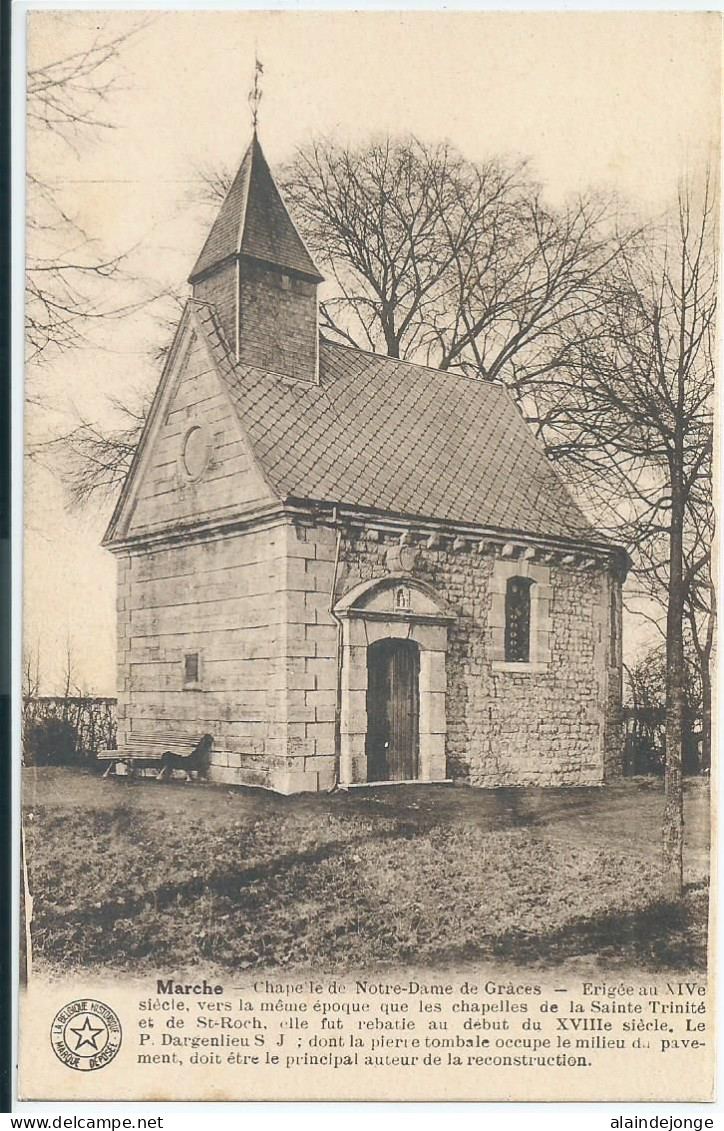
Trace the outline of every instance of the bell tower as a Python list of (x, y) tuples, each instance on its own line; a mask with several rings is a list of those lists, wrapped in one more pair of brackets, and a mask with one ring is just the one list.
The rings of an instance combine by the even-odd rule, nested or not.
[(268, 166), (255, 130), (253, 137), (189, 278), (194, 297), (214, 304), (230, 350), (240, 363), (312, 383), (318, 382), (318, 284), (323, 281), (286, 208)]

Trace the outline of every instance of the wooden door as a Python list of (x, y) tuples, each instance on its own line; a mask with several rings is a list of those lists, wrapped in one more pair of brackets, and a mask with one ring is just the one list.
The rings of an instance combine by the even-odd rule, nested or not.
[(384, 639), (369, 646), (367, 659), (368, 679), (367, 702), (367, 781), (415, 780), (418, 776), (419, 748), (419, 651), (414, 643), (406, 640)]

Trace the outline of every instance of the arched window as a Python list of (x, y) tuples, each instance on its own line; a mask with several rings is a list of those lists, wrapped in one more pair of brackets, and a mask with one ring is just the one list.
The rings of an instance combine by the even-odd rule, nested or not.
[(532, 579), (515, 576), (507, 580), (505, 603), (505, 662), (530, 662), (531, 593)]

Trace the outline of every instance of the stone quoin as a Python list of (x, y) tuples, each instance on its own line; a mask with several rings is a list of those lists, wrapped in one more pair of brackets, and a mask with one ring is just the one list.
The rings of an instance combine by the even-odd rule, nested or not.
[(103, 545), (117, 557), (119, 748), (137, 731), (213, 736), (208, 775), (218, 782), (264, 786), (287, 794), (388, 780), (459, 781), (477, 786), (594, 785), (618, 776), (621, 763), (621, 589), (628, 558), (593, 529), (565, 488), (503, 386), (335, 344), (318, 333), (317, 289), (322, 277), (291, 220), (255, 135), (190, 276), (191, 293)]

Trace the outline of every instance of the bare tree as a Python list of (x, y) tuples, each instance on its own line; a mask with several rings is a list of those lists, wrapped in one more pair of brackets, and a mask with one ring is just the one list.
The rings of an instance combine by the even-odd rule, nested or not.
[[(523, 162), (469, 162), (448, 144), (427, 145), (413, 138), (385, 139), (353, 149), (323, 139), (301, 148), (280, 178), (289, 206), (329, 282), (319, 317), (326, 335), (354, 345), (491, 380), (504, 380), (547, 444), (569, 444), (556, 430), (555, 409), (545, 388), (550, 374), (569, 364), (581, 331), (580, 315), (601, 303), (601, 281), (630, 237), (618, 234), (615, 200), (584, 196), (557, 210), (548, 207)], [(67, 457), (71, 495), (77, 503), (105, 494), (124, 474), (130, 461), (133, 419), (140, 423), (140, 402), (127, 407), (120, 428), (108, 431), (83, 418), (55, 446)], [(231, 183), (228, 169), (198, 168), (194, 200), (217, 207)]]
[(394, 356), (420, 360), (443, 369), (456, 368), (485, 379), (505, 381), (519, 400), (547, 371), (565, 363), (576, 324), (575, 315), (598, 297), (595, 282), (617, 255), (623, 241), (617, 230), (616, 201), (594, 196), (580, 198), (557, 210), (547, 205), (524, 162), (470, 162), (447, 143), (430, 146), (418, 140), (387, 138), (353, 149), (325, 139), (300, 148), (282, 174), (282, 185), (302, 233), (333, 285), (333, 293), (321, 304), (322, 326), (333, 337)]
[(22, 682), (21, 693), (22, 701), (21, 724), (21, 736), (22, 748), (24, 749), (28, 727), (33, 715), (33, 705), (40, 694), (41, 684), (41, 673), (40, 644), (37, 640), (34, 646), (24, 642), (22, 668)]
[(24, 703), (31, 698), (35, 698), (40, 694), (41, 678), (40, 645), (37, 641), (35, 645), (26, 644), (23, 651), (22, 680), (22, 698)]
[(189, 205), (193, 207), (202, 206), (211, 212), (218, 209), (223, 202), (232, 184), (234, 173), (226, 164), (215, 165), (208, 163), (198, 163), (193, 165), (192, 183), (186, 195)]
[[(107, 401), (109, 423), (100, 424), (75, 407), (75, 421), (71, 427), (39, 445), (44, 461), (59, 469), (72, 509), (82, 508), (92, 501), (102, 504), (115, 498), (123, 483), (129, 468), (153, 399), (153, 388), (138, 387), (125, 400), (109, 394)], [(164, 296), (168, 310), (167, 315), (161, 306), (156, 310), (154, 320), (159, 332), (157, 341), (152, 348), (150, 360), (155, 367), (163, 367), (169, 353), (176, 325), (184, 304), (182, 294), (168, 291)], [(163, 339), (164, 345), (157, 344)]]
[[(99, 320), (128, 313), (149, 299), (121, 301), (108, 289), (111, 282), (121, 278), (124, 255), (103, 250), (100, 239), (87, 232), (73, 209), (73, 197), (61, 180), (52, 176), (57, 151), (53, 146), (76, 153), (114, 126), (109, 103), (120, 84), (123, 48), (149, 21), (141, 19), (124, 32), (102, 35), (95, 19), (84, 44), (62, 56), (44, 60), (32, 59), (27, 78), (28, 169), (27, 174), (26, 340), (28, 361), (36, 363), (79, 344), (87, 327)], [(39, 402), (41, 396), (30, 388), (29, 400)]]
[[(354, 150), (323, 140), (301, 148), (282, 176), (283, 189), (302, 232), (332, 286), (321, 308), (322, 327), (330, 336), (363, 347), (506, 383), (553, 456), (572, 474), (594, 513), (636, 549), (638, 578), (666, 607), (666, 792), (663, 846), (666, 891), (676, 899), (682, 892), (683, 798), (681, 770), (685, 631), (708, 672), (715, 634), (710, 551), (712, 522), (710, 497), (716, 296), (715, 196), (708, 178), (697, 197), (689, 185), (681, 189), (675, 215), (659, 226), (619, 225), (617, 201), (589, 193), (557, 209), (547, 205), (524, 163), (469, 163), (449, 145), (428, 146), (413, 138), (375, 142)], [(115, 486), (128, 461), (141, 414), (132, 413), (128, 429), (110, 438), (86, 421), (66, 438), (78, 459), (73, 475), (78, 502)], [(229, 175), (207, 171), (201, 175), (201, 195), (218, 202)], [(77, 487), (89, 462), (101, 469), (97, 486)]]
[(662, 543), (666, 553), (652, 569), (666, 588), (666, 759), (663, 843), (665, 890), (671, 898), (679, 898), (683, 889), (683, 816), (682, 741), (685, 665), (684, 646), (687, 600), (692, 601), (693, 584), (709, 559), (705, 521), (700, 522), (700, 537), (691, 533), (698, 498), (705, 498), (711, 471), (717, 297), (716, 196), (708, 176), (697, 194), (689, 184), (681, 187), (675, 214), (637, 250), (625, 249), (609, 282), (606, 306), (585, 312), (575, 353), (576, 364), (555, 379), (568, 385), (554, 389), (558, 430), (576, 439), (566, 452), (566, 461), (577, 468), (580, 479), (608, 494), (608, 506), (618, 513), (619, 529), (630, 532), (632, 544), (655, 558)]
[(119, 417), (119, 423), (114, 427), (104, 427), (80, 414), (73, 428), (45, 444), (45, 450), (52, 460), (54, 455), (63, 469), (63, 477), (72, 508), (81, 508), (93, 498), (99, 501), (114, 499), (121, 487), (137, 446), (141, 430), (149, 410), (152, 396), (139, 394), (137, 403), (123, 403), (117, 398), (109, 398), (109, 404)]
[[(66, 636), (64, 652), (63, 665), (61, 676), (61, 687), (60, 694), (66, 703), (66, 712), (68, 702), (73, 695), (80, 695), (80, 690), (78, 686), (76, 665), (73, 642), (69, 632)], [(67, 717), (65, 711), (63, 717)]]
[(322, 326), (335, 336), (396, 357), (428, 353), (435, 343), (432, 330), (439, 313), (454, 303), (455, 262), (487, 232), (487, 242), (502, 256), (502, 245), (510, 243), (515, 225), (514, 203), (522, 193), (525, 176), (523, 164), (508, 167), (493, 161), (476, 167), (445, 143), (430, 147), (415, 139), (397, 140), (389, 138), (353, 150), (323, 139), (301, 148), (282, 175), (283, 189), (307, 243), (334, 284), (334, 295), (322, 304)]
[(700, 674), (702, 699), (702, 735), (701, 768), (709, 769), (711, 765), (712, 741), (712, 669), (717, 618), (716, 593), (712, 572), (712, 545), (713, 529), (709, 525), (701, 534), (702, 540), (685, 559), (685, 575), (688, 579), (684, 608), (684, 614), (692, 647)]
[[(684, 624), (686, 641), (699, 670), (703, 701), (702, 728), (702, 766), (709, 767), (711, 758), (711, 720), (712, 668), (716, 625), (716, 604), (712, 576), (712, 547), (714, 536), (714, 515), (711, 447), (707, 444), (703, 459), (686, 498), (682, 541), (683, 545)], [(669, 585), (668, 511), (662, 505), (662, 500), (654, 489), (648, 507), (643, 511), (638, 507), (639, 520), (628, 524), (628, 540), (635, 553), (634, 574), (638, 584), (638, 593), (651, 599), (661, 607), (661, 615), (648, 617), (660, 630), (664, 640), (666, 635), (664, 623)]]

